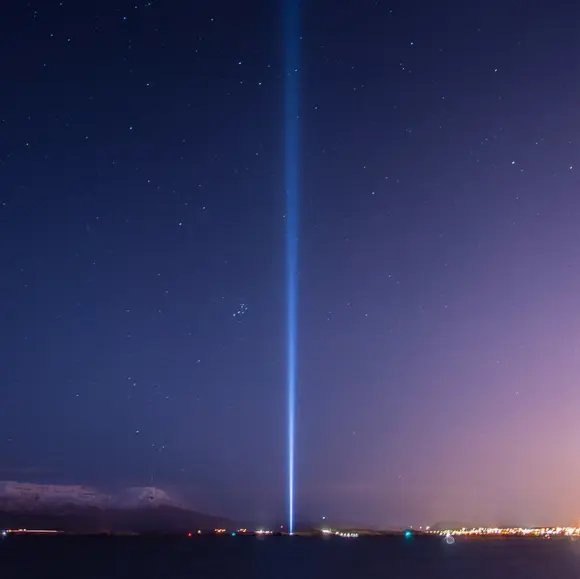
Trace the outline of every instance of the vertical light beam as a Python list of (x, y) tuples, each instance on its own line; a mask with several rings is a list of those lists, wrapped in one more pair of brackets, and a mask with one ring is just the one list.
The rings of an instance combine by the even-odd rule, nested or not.
[(284, 95), (284, 148), (286, 211), (285, 247), (286, 267), (286, 304), (287, 380), (288, 462), (288, 529), (291, 534), (294, 530), (295, 500), (295, 434), (296, 412), (297, 337), (298, 283), (299, 194), (299, 73), (300, 51), (300, 0), (284, 0), (284, 38), (285, 72)]

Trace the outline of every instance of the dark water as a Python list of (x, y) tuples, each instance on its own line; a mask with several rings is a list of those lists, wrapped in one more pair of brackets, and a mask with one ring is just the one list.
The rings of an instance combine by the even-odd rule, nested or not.
[(451, 546), (436, 538), (417, 538), (407, 541), (402, 538), (385, 538), (333, 539), (289, 537), (230, 537), (181, 539), (115, 538), (10, 537), (0, 544), (0, 579), (115, 579), (187, 579), (233, 578), (240, 579), (347, 579), (367, 579), (435, 578), (456, 579), (563, 579), (580, 577), (580, 543), (568, 539), (544, 540), (531, 539), (479, 540), (459, 539)]

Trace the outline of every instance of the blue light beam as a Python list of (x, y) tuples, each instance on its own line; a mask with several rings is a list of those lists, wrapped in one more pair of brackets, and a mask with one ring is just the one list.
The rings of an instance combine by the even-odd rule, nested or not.
[(284, 38), (285, 72), (284, 95), (284, 148), (286, 212), (285, 246), (286, 264), (286, 306), (287, 364), (288, 460), (288, 528), (290, 535), (294, 531), (295, 497), (295, 439), (296, 403), (297, 341), (298, 279), (299, 196), (299, 73), (300, 51), (300, 0), (284, 0)]

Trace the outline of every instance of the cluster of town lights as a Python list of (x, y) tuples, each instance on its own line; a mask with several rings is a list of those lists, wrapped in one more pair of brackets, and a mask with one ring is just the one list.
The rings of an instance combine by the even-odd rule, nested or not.
[[(265, 535), (269, 535), (274, 534), (272, 530), (263, 529), (259, 529), (255, 531), (245, 528), (241, 528), (236, 531), (231, 533), (232, 536), (236, 536), (238, 534), (248, 534)], [(213, 530), (213, 534), (219, 535), (226, 534), (227, 530), (223, 528), (217, 528)], [(202, 534), (202, 530), (198, 530), (196, 534)], [(192, 533), (189, 533), (188, 536), (192, 536)]]
[[(540, 527), (536, 528), (518, 527), (503, 528), (495, 527), (485, 527), (437, 530), (427, 530), (423, 532), (433, 535), (442, 536), (450, 544), (454, 544), (454, 537), (464, 536), (469, 537), (505, 537), (509, 536), (549, 538), (554, 537), (580, 537), (580, 527), (565, 527)], [(0, 530), (0, 537), (5, 537), (9, 534), (55, 534), (61, 532), (56, 530), (38, 529), (33, 530), (19, 528), (21, 529), (12, 529)], [(329, 528), (324, 528), (319, 531), (325, 536), (335, 536), (345, 538), (358, 538), (360, 533), (334, 530)], [(261, 529), (253, 531), (246, 528), (240, 528), (235, 532), (231, 532), (232, 537), (238, 534), (273, 535), (273, 530)], [(225, 535), (228, 531), (224, 528), (215, 528), (212, 533), (218, 535)], [(408, 530), (403, 534), (407, 538), (412, 537), (412, 531)], [(197, 530), (197, 535), (202, 535), (202, 530)], [(190, 532), (186, 536), (192, 537), (194, 533)]]
[(530, 528), (520, 527), (506, 528), (484, 527), (474, 528), (450, 529), (438, 531), (431, 531), (431, 533), (446, 537), (453, 536), (515, 536), (540, 537), (563, 536), (580, 536), (580, 527), (552, 527)]
[(350, 532), (332, 531), (334, 530), (328, 529), (322, 529), (321, 531), (323, 535), (328, 536), (332, 535), (341, 537), (346, 538), (356, 538), (360, 535), (358, 533)]
[(10, 534), (57, 534), (62, 532), (58, 530), (46, 529), (31, 529), (19, 528), (17, 529), (8, 529), (1, 531), (1, 535), (4, 537)]

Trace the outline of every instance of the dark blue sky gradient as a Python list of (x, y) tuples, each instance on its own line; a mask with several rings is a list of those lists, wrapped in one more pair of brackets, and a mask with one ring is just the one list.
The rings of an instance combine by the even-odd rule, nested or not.
[[(377, 524), (429, 524), (438, 519), (490, 522), (576, 522), (580, 515), (580, 470), (577, 465), (580, 254), (578, 182), (580, 143), (578, 9), (570, 2), (356, 1), (303, 3), (301, 52), (301, 209), (297, 475), (298, 512), (303, 517), (327, 516)], [(8, 2), (0, 26), (3, 89), (0, 93), (0, 386), (0, 479), (91, 484), (106, 487), (153, 484), (185, 498), (197, 509), (233, 516), (273, 518), (284, 512), (286, 496), (286, 414), (284, 232), (284, 79), (282, 1), (60, 2), (45, 0), (35, 3)]]

